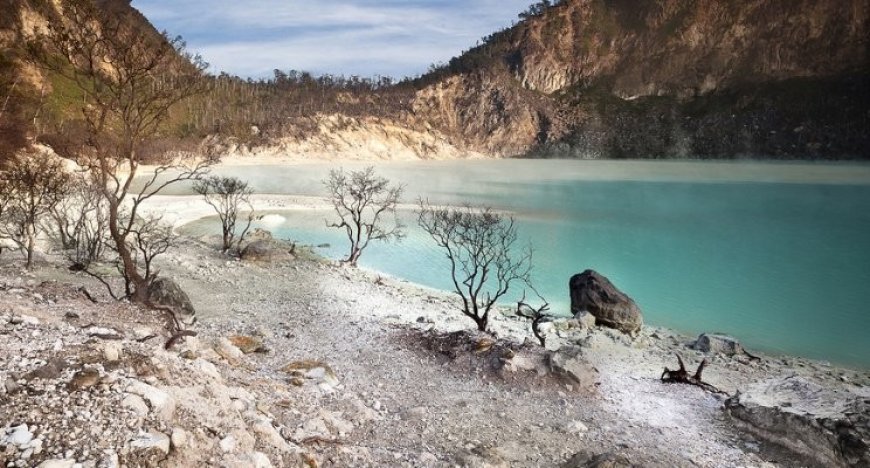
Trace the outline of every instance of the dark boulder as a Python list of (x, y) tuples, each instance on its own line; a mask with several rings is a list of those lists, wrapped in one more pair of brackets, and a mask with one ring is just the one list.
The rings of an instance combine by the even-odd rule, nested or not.
[(160, 277), (153, 281), (149, 287), (148, 294), (149, 301), (154, 304), (160, 306), (168, 307), (172, 309), (177, 317), (182, 323), (190, 325), (195, 322), (195, 309), (188, 296), (174, 280), (164, 277)]
[(576, 316), (581, 316), (587, 312), (595, 316), (597, 324), (616, 329), (625, 333), (632, 334), (637, 333), (643, 325), (643, 319), (641, 311), (633, 300), (614, 286), (607, 278), (592, 270), (587, 270), (570, 278), (569, 287), (571, 299), (571, 312)]
[(849, 391), (827, 388), (797, 376), (783, 378), (776, 378), (755, 384), (725, 401), (725, 410), (739, 426), (758, 437), (785, 449), (800, 460), (812, 461), (809, 465), (832, 467), (870, 467), (870, 401)]

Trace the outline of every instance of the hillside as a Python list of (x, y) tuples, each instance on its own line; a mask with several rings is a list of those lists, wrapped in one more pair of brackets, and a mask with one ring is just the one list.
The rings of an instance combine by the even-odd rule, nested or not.
[(463, 136), (470, 146), (507, 155), (590, 157), (677, 157), (868, 158), (870, 97), (868, 93), (868, 48), (870, 5), (866, 0), (773, 2), (753, 0), (711, 1), (684, 1), (564, 0), (553, 6), (537, 5), (515, 27), (499, 33), (420, 80), (414, 111)]
[[(420, 159), (467, 157), (678, 158), (870, 159), (870, 62), (868, 58), (870, 0), (804, 0), (791, 2), (692, 0), (565, 0), (534, 4), (514, 27), (490, 35), (480, 44), (423, 76), (398, 82), (279, 71), (271, 79), (254, 81), (225, 75), (206, 77), (205, 93), (175, 108), (158, 147), (204, 142), (208, 151), (232, 154), (288, 154), (297, 158)], [(74, 146), (78, 97), (74, 87), (21, 61), (22, 32), (63, 17), (62, 2), (0, 0), (3, 12), (0, 31), (0, 158), (34, 139), (63, 151)], [(126, 0), (101, 0), (100, 5), (121, 12), (140, 29), (157, 32)]]

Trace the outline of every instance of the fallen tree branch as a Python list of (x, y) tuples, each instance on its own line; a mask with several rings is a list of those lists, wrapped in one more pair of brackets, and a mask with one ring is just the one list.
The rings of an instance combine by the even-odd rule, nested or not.
[(665, 383), (677, 383), (697, 386), (712, 393), (727, 395), (727, 393), (708, 383), (702, 380), (702, 373), (707, 363), (706, 359), (702, 360), (697, 369), (694, 375), (690, 375), (686, 369), (683, 361), (680, 355), (676, 354), (680, 369), (676, 370), (671, 370), (665, 367), (660, 380)]

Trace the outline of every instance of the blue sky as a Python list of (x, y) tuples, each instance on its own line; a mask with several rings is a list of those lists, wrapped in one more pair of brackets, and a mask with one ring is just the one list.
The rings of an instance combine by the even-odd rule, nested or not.
[(209, 72), (216, 73), (223, 71), (245, 77), (269, 77), (275, 68), (306, 70), (319, 74), (326, 73), (367, 76), (382, 75), (401, 77), (423, 73), (431, 63), (447, 60), (472, 45), (483, 36), (508, 25), (534, 0), (133, 0), (132, 5), (141, 11), (157, 28), (185, 38), (191, 51), (200, 53), (211, 65)]

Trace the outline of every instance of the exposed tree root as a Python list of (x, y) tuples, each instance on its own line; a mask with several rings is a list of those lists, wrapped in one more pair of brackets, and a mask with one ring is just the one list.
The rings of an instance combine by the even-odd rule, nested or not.
[(702, 381), (702, 372), (706, 365), (706, 359), (702, 360), (694, 375), (690, 375), (686, 369), (683, 361), (680, 355), (676, 354), (679, 365), (679, 370), (670, 370), (666, 366), (661, 376), (661, 381), (665, 383), (678, 383), (697, 386), (712, 393), (727, 395), (727, 393), (708, 383)]
[(196, 332), (189, 330), (181, 330), (170, 337), (165, 344), (164, 349), (169, 350), (180, 340), (185, 337), (192, 337), (197, 336)]

